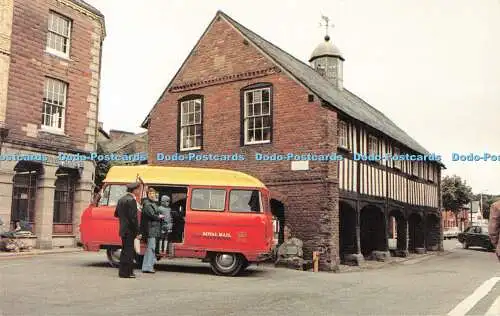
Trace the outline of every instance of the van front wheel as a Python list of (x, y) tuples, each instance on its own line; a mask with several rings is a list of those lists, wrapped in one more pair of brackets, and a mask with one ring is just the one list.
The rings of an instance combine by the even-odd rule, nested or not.
[(240, 273), (244, 266), (246, 260), (240, 254), (228, 253), (216, 253), (211, 260), (211, 267), (213, 272), (218, 275), (225, 276), (235, 276)]
[[(121, 248), (108, 248), (106, 251), (107, 258), (109, 263), (111, 267), (118, 268), (120, 264), (120, 262)], [(142, 255), (136, 254), (134, 260), (136, 264), (140, 267), (142, 266), (144, 256)]]
[(110, 265), (110, 266), (115, 268), (119, 267), (120, 259), (121, 249), (117, 248), (108, 248), (106, 251), (108, 262)]

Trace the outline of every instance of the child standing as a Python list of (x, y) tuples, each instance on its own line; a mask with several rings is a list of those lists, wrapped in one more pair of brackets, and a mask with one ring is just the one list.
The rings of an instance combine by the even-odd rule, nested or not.
[(165, 216), (161, 223), (161, 241), (160, 248), (162, 252), (165, 252), (165, 248), (168, 249), (168, 234), (172, 232), (172, 226), (173, 226), (171, 213), (170, 202), (170, 197), (166, 195), (161, 197), (159, 209), (160, 213)]

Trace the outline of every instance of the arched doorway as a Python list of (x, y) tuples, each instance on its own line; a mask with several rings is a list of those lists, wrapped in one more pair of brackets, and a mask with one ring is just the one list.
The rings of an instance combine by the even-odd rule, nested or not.
[(427, 234), (426, 238), (427, 242), (427, 250), (435, 251), (439, 250), (439, 248), (441, 237), (441, 233), (440, 217), (433, 213), (429, 213), (426, 217), (426, 230)]
[(39, 177), (43, 172), (43, 166), (39, 163), (28, 161), (19, 161), (14, 168), (15, 173), (13, 178), (13, 182), (11, 212), (11, 226), (14, 222), (19, 221), (24, 229), (35, 232), (36, 210), (36, 205), (37, 181)]
[(280, 201), (275, 199), (271, 199), (270, 201), (271, 207), (271, 212), (273, 215), (276, 221), (275, 226), (275, 233), (277, 229), (277, 236), (275, 237), (278, 241), (278, 245), (282, 244), (284, 241), (284, 237), (285, 215), (285, 208), (284, 204)]
[(398, 209), (393, 209), (389, 214), (388, 223), (388, 227), (389, 249), (398, 255), (407, 250), (407, 223), (404, 216), (402, 210)]
[(357, 245), (356, 226), (356, 221), (357, 217), (356, 210), (352, 206), (345, 202), (341, 201), (339, 203), (339, 241), (340, 255), (341, 261), (345, 261), (345, 256), (349, 254), (354, 254), (358, 253)]
[(408, 218), (409, 236), (408, 247), (410, 252), (415, 252), (417, 248), (424, 248), (425, 243), (424, 228), (424, 224), (423, 219), (421, 215), (417, 213), (412, 213)]
[(361, 209), (360, 214), (360, 235), (361, 253), (365, 256), (370, 256), (373, 251), (387, 251), (387, 237), (385, 231), (385, 217), (381, 209), (373, 205), (369, 205)]

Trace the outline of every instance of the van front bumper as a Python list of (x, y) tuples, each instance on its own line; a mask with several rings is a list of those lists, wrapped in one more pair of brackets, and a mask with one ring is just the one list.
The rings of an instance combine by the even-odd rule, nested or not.
[(272, 259), (272, 257), (273, 257), (271, 252), (266, 252), (268, 253), (263, 253), (257, 254), (256, 259), (255, 261), (260, 262), (268, 261)]

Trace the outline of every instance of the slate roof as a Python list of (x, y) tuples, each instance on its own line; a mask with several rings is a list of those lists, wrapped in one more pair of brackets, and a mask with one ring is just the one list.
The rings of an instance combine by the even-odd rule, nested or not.
[[(330, 82), (308, 65), (263, 38), (245, 27), (230, 17), (222, 11), (218, 11), (216, 17), (220, 15), (230, 23), (246, 37), (279, 65), (286, 70), (300, 82), (314, 93), (320, 98), (341, 112), (376, 129), (420, 154), (430, 154), (427, 150), (394, 123), (382, 113), (354, 94), (347, 89), (339, 90)], [(142, 125), (144, 127), (149, 119), (149, 113)]]
[(109, 141), (105, 143), (102, 144), (106, 152), (114, 153), (134, 142), (143, 139), (146, 141), (147, 135), (147, 131), (142, 133), (129, 135), (125, 136), (113, 141)]
[(103, 18), (104, 18), (104, 15), (97, 9), (91, 5), (86, 2), (82, 0), (72, 0), (72, 2), (73, 2), (88, 10), (97, 15)]

